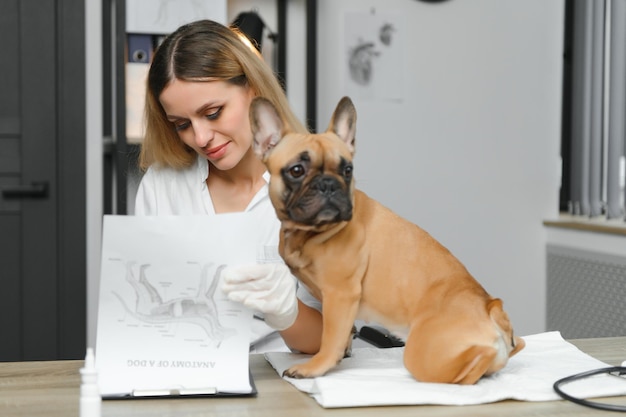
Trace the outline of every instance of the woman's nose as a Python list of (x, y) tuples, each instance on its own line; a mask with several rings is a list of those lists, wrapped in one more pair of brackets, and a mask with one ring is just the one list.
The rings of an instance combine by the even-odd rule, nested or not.
[(204, 123), (199, 124), (194, 126), (194, 138), (195, 142), (198, 147), (203, 148), (207, 146), (214, 137), (214, 130), (212, 129)]

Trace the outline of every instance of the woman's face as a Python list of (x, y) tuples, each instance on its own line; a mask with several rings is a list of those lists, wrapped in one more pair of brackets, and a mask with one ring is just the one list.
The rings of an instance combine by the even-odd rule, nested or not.
[(162, 92), (159, 98), (168, 119), (174, 126), (181, 140), (187, 145), (206, 158), (217, 168), (221, 170), (233, 169), (238, 164), (250, 149), (252, 142), (252, 135), (249, 122), (249, 107), (254, 95), (249, 87), (235, 85), (224, 81), (191, 82), (174, 79)]

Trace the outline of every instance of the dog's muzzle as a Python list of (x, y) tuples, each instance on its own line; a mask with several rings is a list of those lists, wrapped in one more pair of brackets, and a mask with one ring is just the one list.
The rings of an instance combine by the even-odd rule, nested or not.
[(293, 221), (304, 224), (316, 226), (350, 220), (352, 216), (353, 207), (347, 187), (343, 184), (335, 177), (326, 175), (322, 175), (317, 177), (310, 182), (306, 191), (300, 195), (300, 196), (288, 210), (289, 216)]

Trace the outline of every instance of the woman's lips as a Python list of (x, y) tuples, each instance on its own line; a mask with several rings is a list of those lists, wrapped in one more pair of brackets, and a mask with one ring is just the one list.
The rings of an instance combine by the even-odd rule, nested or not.
[(207, 156), (212, 159), (216, 159), (221, 157), (225, 154), (227, 147), (229, 143), (227, 142), (219, 146), (215, 147), (214, 147), (205, 151)]

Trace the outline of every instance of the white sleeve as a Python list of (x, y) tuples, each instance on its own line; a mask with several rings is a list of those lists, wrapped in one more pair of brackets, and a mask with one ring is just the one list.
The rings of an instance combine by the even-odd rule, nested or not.
[(153, 169), (149, 168), (144, 175), (138, 187), (135, 199), (135, 215), (143, 215), (148, 216), (157, 214), (157, 209), (155, 187), (155, 175)]
[(302, 302), (308, 306), (320, 311), (322, 310), (322, 303), (309, 292), (307, 288), (298, 281), (297, 296)]

